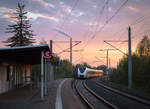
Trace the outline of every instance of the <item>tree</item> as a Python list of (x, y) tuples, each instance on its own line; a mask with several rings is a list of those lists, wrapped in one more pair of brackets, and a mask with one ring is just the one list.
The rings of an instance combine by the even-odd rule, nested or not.
[(57, 60), (57, 58), (59, 62), (60, 60), (61, 64), (60, 66), (56, 66), (54, 67), (55, 79), (60, 78), (69, 77), (73, 77), (72, 71), (74, 71), (75, 67), (74, 69), (74, 65), (73, 67), (72, 64), (67, 60), (62, 60), (57, 56), (53, 57)]
[[(138, 44), (136, 48), (136, 53), (133, 53), (132, 56), (132, 72), (133, 88), (139, 89), (138, 90), (140, 91), (142, 88), (145, 93), (146, 93), (150, 91), (150, 72), (149, 74), (150, 69), (149, 64), (150, 66), (150, 39), (146, 36), (143, 37), (143, 38)], [(124, 56), (120, 61), (116, 69), (112, 69), (110, 73), (110, 81), (118, 84), (127, 86), (128, 84), (128, 56)]]
[(47, 42), (43, 37), (42, 40), (40, 42), (41, 45), (46, 44), (47, 44)]
[(105, 65), (99, 65), (101, 66), (97, 66), (98, 71), (99, 70), (104, 70), (102, 71), (106, 72), (107, 66)]
[(89, 64), (85, 62), (84, 61), (83, 66), (90, 68), (91, 68), (93, 67), (89, 65)]
[(150, 56), (150, 38), (149, 40), (148, 36), (145, 35), (142, 40), (138, 43), (136, 50), (137, 54), (140, 56)]
[(15, 13), (14, 14), (15, 16), (10, 17), (14, 19), (14, 23), (12, 25), (8, 25), (8, 28), (5, 29), (7, 29), (6, 33), (12, 33), (13, 35), (13, 36), (9, 38), (5, 41), (3, 42), (6, 43), (10, 43), (5, 46), (9, 46), (11, 47), (18, 46), (23, 46), (32, 45), (30, 44), (35, 43), (33, 37), (34, 36), (33, 31), (29, 28), (31, 28), (31, 23), (30, 25), (29, 20), (26, 15), (27, 13), (24, 9), (25, 5), (20, 5), (22, 4), (18, 3), (18, 6)]

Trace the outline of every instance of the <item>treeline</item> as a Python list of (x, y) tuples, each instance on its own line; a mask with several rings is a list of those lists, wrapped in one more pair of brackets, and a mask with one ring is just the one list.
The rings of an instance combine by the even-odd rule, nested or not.
[[(136, 52), (132, 54), (132, 76), (133, 88), (145, 90), (145, 91), (150, 92), (150, 38), (149, 40), (148, 36), (144, 36), (143, 38), (138, 44), (136, 48)], [(120, 61), (117, 67), (117, 68), (112, 69), (109, 76), (110, 76), (110, 81), (112, 82), (126, 86), (128, 85), (128, 56), (124, 56)]]
[(75, 68), (77, 69), (79, 67), (87, 67), (92, 69), (103, 70), (105, 73), (107, 68), (106, 65), (101, 65), (94, 67), (85, 62), (82, 64), (76, 64)]
[(77, 69), (80, 67), (88, 67), (89, 68), (103, 70), (105, 73), (106, 71), (106, 66), (105, 65), (101, 65), (96, 67), (93, 67), (85, 62), (85, 63), (73, 65), (72, 66), (68, 60), (62, 60), (57, 56), (55, 56), (55, 60), (62, 62), (61, 63), (61, 65), (60, 66), (56, 66), (54, 67), (55, 79), (60, 78), (70, 77), (73, 78), (77, 78)]
[[(54, 55), (53, 58), (54, 62), (58, 62), (58, 60), (61, 64), (59, 66), (55, 66), (53, 67), (54, 69), (54, 77), (55, 79), (64, 78), (76, 78), (77, 76), (77, 68), (80, 67), (87, 67), (89, 68), (103, 70), (105, 73), (106, 71), (106, 67), (105, 65), (101, 65), (96, 67), (93, 67), (85, 62), (86, 63), (78, 64), (74, 65), (74, 63), (72, 66), (69, 60), (64, 59), (60, 59), (60, 57), (56, 55)], [(37, 79), (39, 81), (40, 79), (41, 65), (32, 65), (31, 67), (32, 77), (36, 77), (34, 78)], [(40, 41), (43, 42), (39, 44), (41, 44), (45, 41)]]
[(55, 79), (61, 78), (72, 77), (74, 76), (75, 68), (73, 65), (71, 65), (70, 61), (65, 59), (61, 59), (57, 56), (55, 54), (54, 60), (56, 61), (60, 61), (61, 65), (60, 63), (60, 66), (54, 66), (54, 75)]
[(67, 60), (62, 60), (57, 56), (55, 56), (55, 60), (62, 62), (61, 63), (61, 65), (59, 66), (55, 66), (54, 69), (55, 77), (56, 79), (59, 78), (71, 77), (72, 78), (77, 78), (77, 69), (80, 67), (88, 67), (89, 68), (103, 70), (105, 73), (106, 69), (106, 66), (105, 65), (101, 65), (96, 67), (93, 67), (85, 62), (81, 64), (71, 65), (69, 61)]
[[(53, 58), (54, 62), (58, 62), (58, 60), (61, 64), (59, 66), (55, 66), (53, 67), (54, 73), (54, 78), (56, 79), (60, 78), (73, 77), (75, 71), (75, 67), (71, 65), (71, 62), (70, 64), (69, 60), (64, 59), (60, 59), (56, 54)], [(36, 75), (36, 79), (40, 80), (41, 70), (41, 65), (40, 64), (38, 65), (32, 65), (31, 68), (32, 77), (35, 77)]]

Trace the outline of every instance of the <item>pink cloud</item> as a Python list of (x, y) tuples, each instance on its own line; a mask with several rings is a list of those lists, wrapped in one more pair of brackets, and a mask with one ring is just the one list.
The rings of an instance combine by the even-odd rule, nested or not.
[(12, 14), (15, 10), (5, 7), (0, 7), (0, 17), (3, 17), (9, 19), (11, 21), (15, 21), (16, 19), (17, 18), (13, 18), (12, 15)]
[(0, 12), (10, 12), (11, 13), (15, 11), (15, 10), (5, 7), (0, 7)]
[(3, 17), (8, 19), (12, 21), (16, 21), (17, 19), (12, 17), (12, 15), (8, 13), (5, 13), (1, 14)]
[(50, 20), (57, 22), (59, 22), (59, 19), (57, 17), (53, 16), (49, 16), (44, 14), (38, 13), (33, 13), (29, 12), (28, 15), (29, 18), (36, 20), (38, 18), (42, 18)]
[(66, 14), (72, 13), (71, 12), (71, 11), (70, 7), (64, 4), (63, 3), (61, 7)]
[(33, 0), (31, 1), (38, 2), (41, 6), (46, 7), (56, 8), (55, 7), (54, 5), (43, 0)]
[(128, 9), (134, 12), (139, 12), (140, 10), (139, 9), (134, 7), (130, 5), (128, 5), (127, 8)]
[(59, 20), (59, 19), (53, 16), (49, 16), (42, 14), (35, 14), (39, 17), (44, 18), (50, 20), (54, 20), (52, 21), (58, 22)]

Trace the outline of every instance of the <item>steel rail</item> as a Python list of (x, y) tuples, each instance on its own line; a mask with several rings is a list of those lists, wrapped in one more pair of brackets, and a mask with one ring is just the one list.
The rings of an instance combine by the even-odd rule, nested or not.
[(101, 97), (97, 95), (94, 91), (89, 88), (88, 87), (85, 83), (84, 81), (83, 84), (83, 85), (85, 88), (86, 89), (94, 96), (99, 100), (106, 104), (106, 105), (112, 109), (119, 109), (113, 105)]
[(77, 87), (77, 79), (74, 84), (76, 91), (78, 94), (87, 105), (89, 108), (94, 109), (95, 109), (88, 101), (84, 96), (79, 90)]
[(150, 106), (150, 102), (149, 101), (144, 99), (131, 94), (121, 91), (117, 89), (112, 88), (103, 84), (99, 82), (96, 82), (96, 85), (100, 87), (102, 87), (108, 90), (120, 95), (128, 98), (136, 101), (140, 103), (144, 104), (148, 106)]

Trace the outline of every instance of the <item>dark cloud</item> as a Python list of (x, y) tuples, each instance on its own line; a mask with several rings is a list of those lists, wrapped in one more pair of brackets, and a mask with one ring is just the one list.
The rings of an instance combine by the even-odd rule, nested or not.
[(12, 9), (16, 9), (16, 8), (18, 1), (20, 2), (18, 3), (22, 3), (26, 4), (27, 2), (27, 0), (4, 0), (0, 0), (0, 6), (3, 6), (8, 7)]

